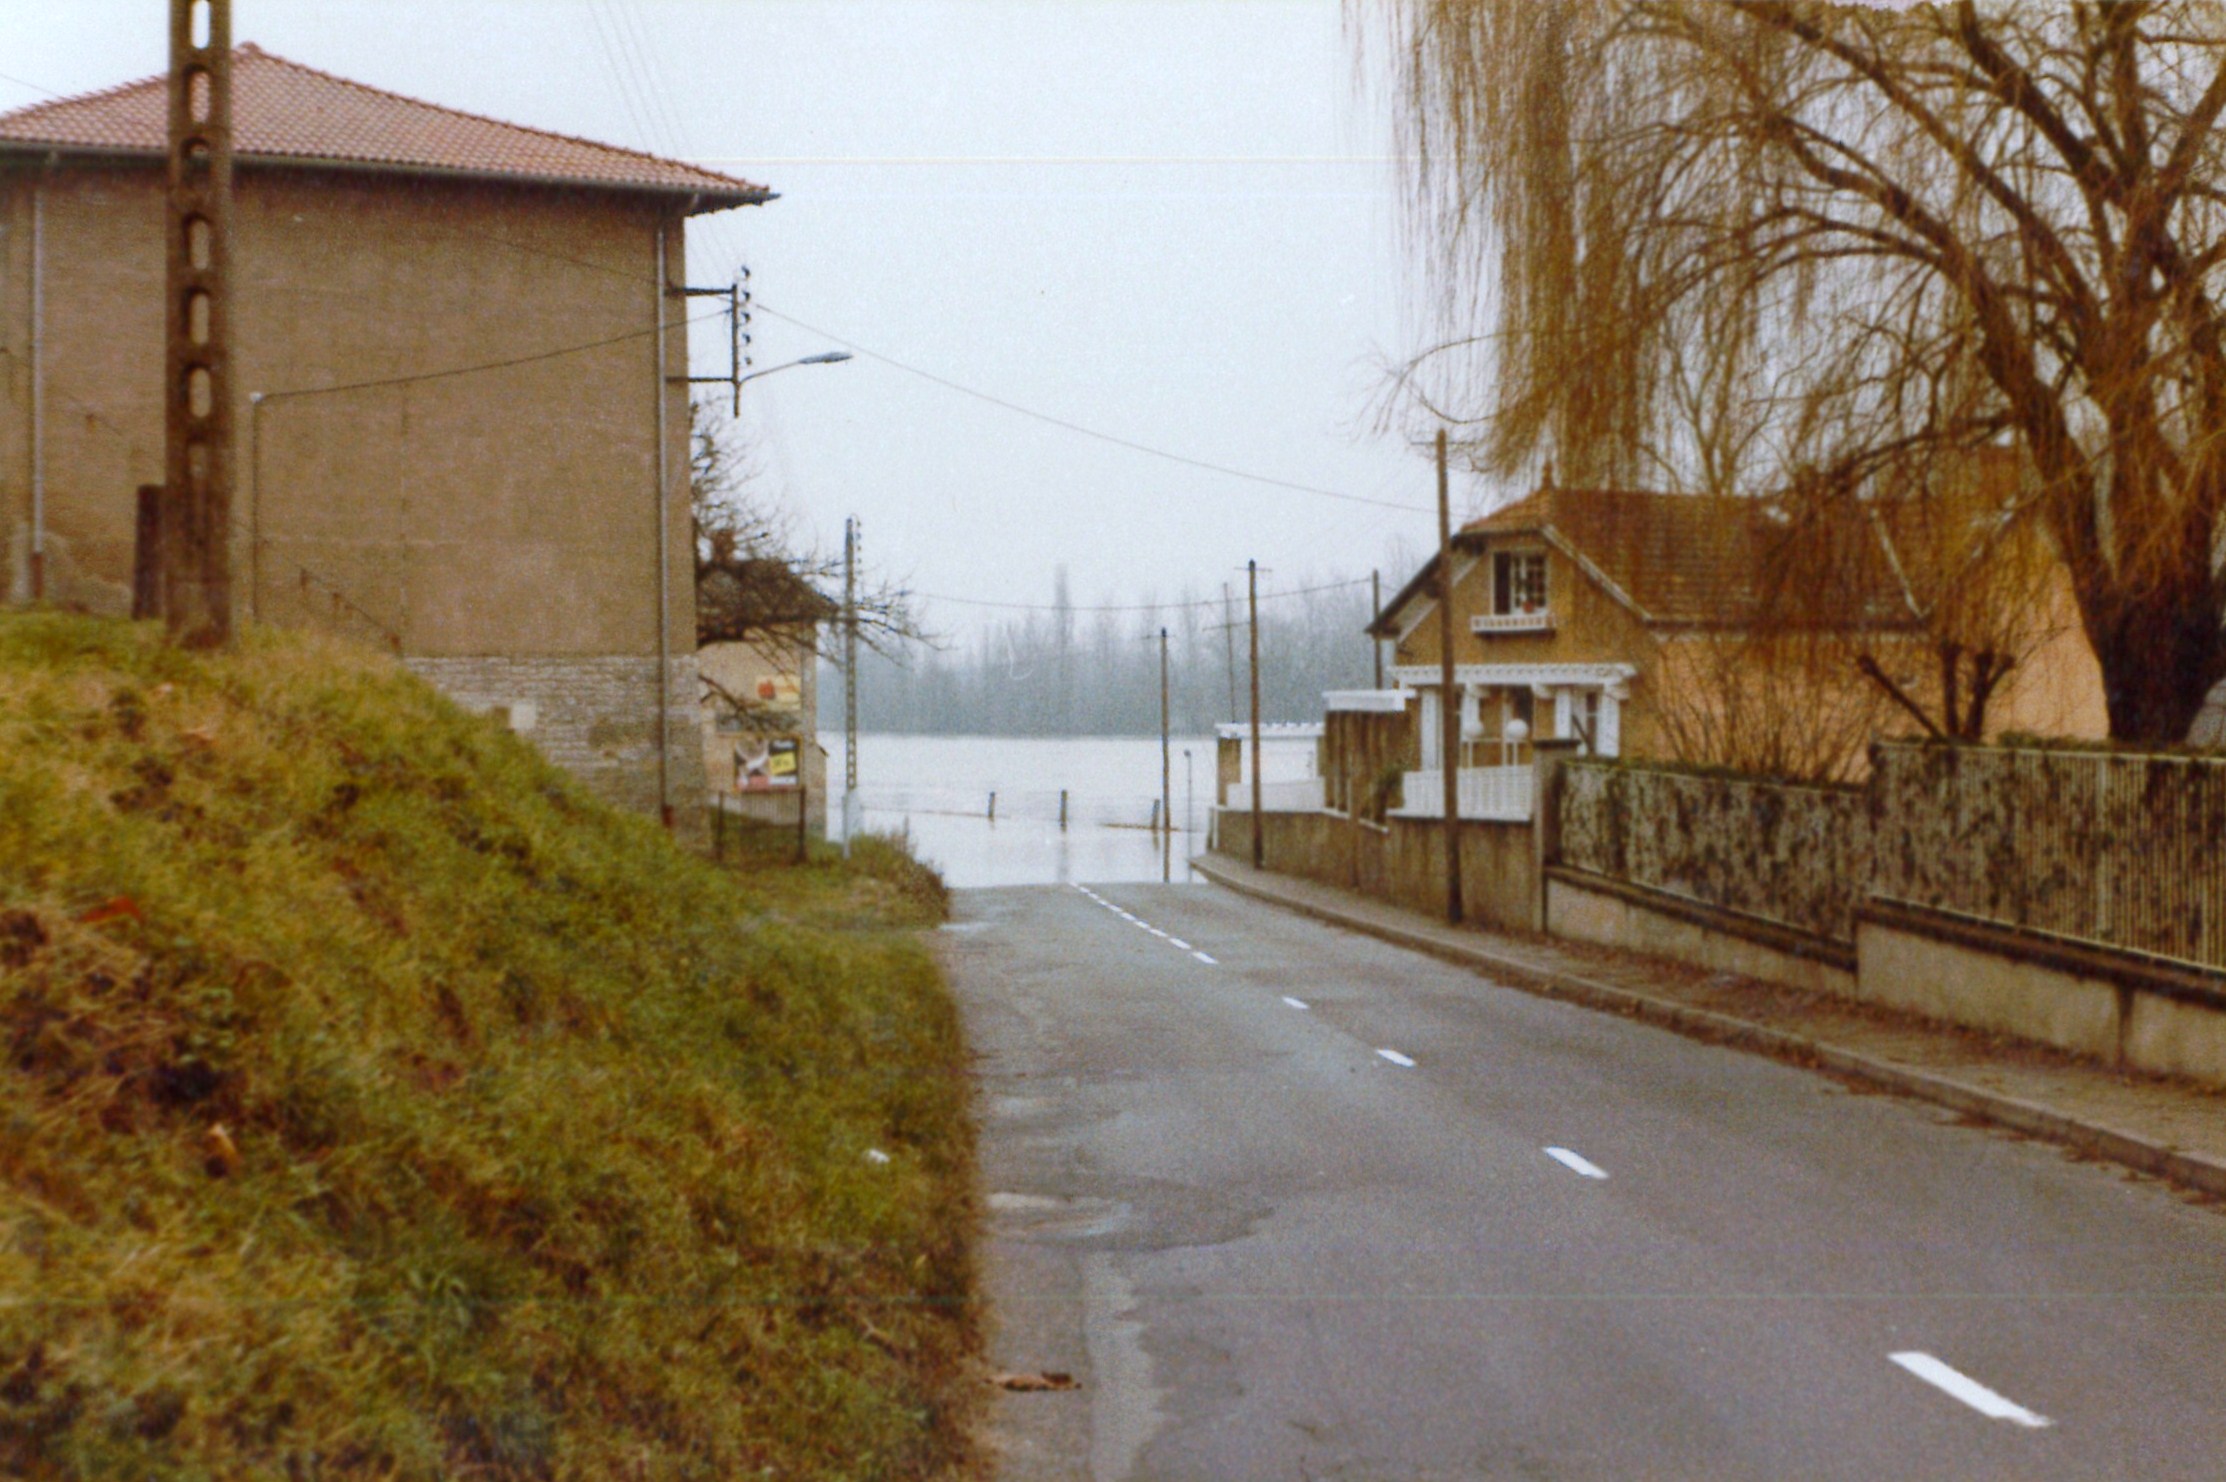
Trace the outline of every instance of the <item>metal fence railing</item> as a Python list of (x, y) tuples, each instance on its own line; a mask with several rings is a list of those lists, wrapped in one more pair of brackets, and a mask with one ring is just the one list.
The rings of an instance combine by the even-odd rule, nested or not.
[(1871, 865), (1872, 826), (1864, 794), (1859, 789), (1587, 761), (1565, 763), (1560, 791), (1559, 862), (1574, 868), (1787, 926), (1852, 946), (1856, 910), (1866, 892)]
[(1978, 748), (1893, 744), (1879, 748), (1871, 784), (1877, 849), (1871, 889), (1879, 897), (2090, 944), (2213, 968), (2226, 968), (2226, 759), (1995, 747)]
[[(1160, 798), (1156, 795), (1117, 794), (1073, 789), (998, 789), (932, 784), (867, 785), (860, 789), (860, 804), (868, 815), (978, 818), (998, 822), (1035, 822), (1075, 828), (1124, 828), (1149, 829), (1159, 826)], [(1172, 822), (1179, 831), (1185, 827), (1186, 797), (1181, 776), (1177, 775), (1171, 804)], [(1210, 795), (1189, 800), (1196, 826), (1202, 828), (1211, 803)]]

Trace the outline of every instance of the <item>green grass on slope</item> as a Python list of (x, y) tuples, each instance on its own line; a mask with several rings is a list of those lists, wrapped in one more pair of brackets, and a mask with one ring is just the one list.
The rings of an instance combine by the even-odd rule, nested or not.
[(863, 850), (860, 866), (732, 874), (682, 854), (650, 823), (612, 813), (494, 724), (465, 716), (387, 660), (316, 640), (254, 632), (228, 657), (170, 652), (147, 627), (45, 615), (0, 617), (0, 1452), (0, 1475), (101, 1478), (937, 1476), (963, 1465), (970, 1154), (956, 1015), (913, 928), (941, 910), (940, 885), (890, 850)]

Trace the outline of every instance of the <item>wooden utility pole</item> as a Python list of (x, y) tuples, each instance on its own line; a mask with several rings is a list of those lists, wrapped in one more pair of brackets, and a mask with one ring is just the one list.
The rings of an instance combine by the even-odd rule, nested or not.
[(1383, 687), (1383, 642), (1376, 630), (1376, 625), (1381, 613), (1380, 570), (1371, 570), (1371, 618), (1369, 630), (1374, 666), (1374, 688), (1380, 691)]
[(1264, 842), (1262, 828), (1263, 807), (1259, 662), (1259, 639), (1257, 615), (1257, 560), (1248, 560), (1248, 590), (1250, 681), (1251, 785), (1251, 851), (1253, 868), (1260, 869), (1264, 864)]
[(1225, 643), (1229, 697), (1229, 712), (1232, 722), (1237, 718), (1236, 678), (1234, 660), (1234, 630), (1233, 601), (1228, 582), (1223, 582)]
[(851, 837), (855, 821), (858, 780), (856, 552), (857, 546), (857, 520), (852, 516), (845, 521), (843, 625), (845, 722), (845, 782), (842, 806), (843, 836), (843, 858), (851, 858)]
[(1162, 764), (1161, 821), (1172, 833), (1171, 810), (1171, 770), (1170, 727), (1171, 719), (1169, 669), (1169, 631), (1164, 625), (1159, 631)]
[(1171, 880), (1171, 861), (1175, 832), (1172, 825), (1171, 796), (1170, 706), (1168, 629), (1162, 626), (1159, 632), (1162, 763), (1162, 789), (1159, 817), (1164, 830), (1162, 836), (1163, 880)]
[(1441, 650), (1441, 751), (1447, 887), (1447, 921), (1458, 925), (1463, 919), (1458, 788), (1460, 720), (1455, 689), (1452, 546), (1450, 538), (1449, 485), (1446, 432), (1441, 428), (1436, 437), (1437, 500), (1440, 543), (1436, 586), (1439, 607)]
[(233, 178), (230, 0), (171, 0), (168, 89), (168, 163), (165, 247), (165, 491), (157, 535), (162, 551), (159, 602), (174, 640), (195, 646), (228, 644), (232, 630), (230, 552), (233, 434), (229, 286)]

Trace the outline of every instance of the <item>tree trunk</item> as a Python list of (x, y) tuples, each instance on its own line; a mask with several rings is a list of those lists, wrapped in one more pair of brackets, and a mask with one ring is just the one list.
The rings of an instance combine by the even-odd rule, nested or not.
[(2161, 746), (2181, 745), (2213, 686), (2226, 676), (2226, 652), (2216, 612), (2208, 601), (2192, 600), (2169, 584), (2162, 584), (2123, 603), (2102, 623), (2089, 622), (2089, 635), (2102, 671), (2111, 738), (2116, 741)]

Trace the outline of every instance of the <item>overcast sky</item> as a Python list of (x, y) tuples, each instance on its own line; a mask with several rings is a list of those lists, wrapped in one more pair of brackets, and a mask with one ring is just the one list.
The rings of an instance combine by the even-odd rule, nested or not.
[[(1382, 364), (1413, 351), (1384, 100), (1363, 93), (1336, 0), (1104, 0), (829, 3), (825, 0), (377, 0), (234, 0), (235, 39), (349, 78), (473, 112), (691, 159), (775, 188), (780, 200), (700, 220), (690, 231), (691, 279), (714, 284), (746, 261), (759, 302), (754, 349), (759, 368), (847, 344), (862, 352), (849, 364), (791, 369), (745, 387), (743, 421), (777, 490), (819, 539), (838, 546), (844, 514), (862, 517), (870, 558), (928, 595), (1043, 602), (1062, 562), (1081, 602), (1215, 590), (1253, 557), (1272, 570), (1262, 589), (1369, 570), (1400, 536), (1418, 550), (1435, 543), (1430, 466), (1401, 440), (1369, 432)], [(141, 77), (164, 68), (164, 0), (0, 0), (0, 108)], [(945, 388), (888, 361), (1123, 439), (1277, 479), (1413, 506), (1406, 512), (1267, 487), (1112, 446)], [(932, 601), (931, 621), (954, 634), (973, 628), (985, 610)], [(716, 327), (698, 340), (699, 373), (725, 348)]]

